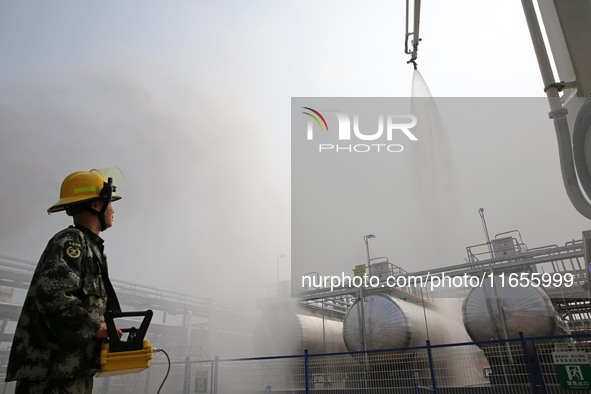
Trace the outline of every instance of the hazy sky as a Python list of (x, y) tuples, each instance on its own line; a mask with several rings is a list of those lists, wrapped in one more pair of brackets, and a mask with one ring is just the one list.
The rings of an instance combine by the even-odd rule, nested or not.
[[(119, 190), (124, 199), (115, 204), (115, 226), (104, 233), (113, 278), (240, 303), (265, 294), (265, 287), (276, 280), (278, 260), (281, 280), (289, 277), (290, 244), (290, 97), (393, 97), (410, 95), (413, 71), (404, 52), (405, 14), (403, 0), (391, 1), (107, 1), (88, 3), (69, 1), (36, 2), (11, 0), (0, 2), (0, 149), (2, 155), (0, 201), (0, 254), (36, 261), (50, 236), (69, 222), (65, 215), (45, 215), (45, 210), (58, 198), (60, 181), (71, 171), (118, 165), (127, 177)], [(418, 66), (434, 96), (499, 97), (510, 96), (543, 97), (542, 84), (520, 3), (512, 0), (492, 2), (423, 0)], [(547, 233), (547, 239), (532, 239), (532, 243), (561, 243), (578, 236), (586, 224), (564, 199), (548, 201), (549, 210), (561, 205), (573, 227)], [(523, 163), (534, 149), (546, 167), (558, 171), (555, 146), (544, 143), (541, 148), (522, 147)], [(477, 210), (482, 203), (491, 215), (501, 210), (492, 199), (465, 206), (465, 214), (472, 217), (473, 233), (481, 231)], [(503, 160), (503, 153), (494, 154), (474, 140), (473, 153), (494, 168), (493, 160)], [(502, 223), (491, 218), (492, 233), (522, 227), (522, 223)], [(457, 160), (458, 165), (476, 169), (480, 162)], [(553, 179), (548, 187), (562, 192), (560, 180)], [(554, 139), (550, 120), (544, 138)], [(457, 247), (482, 240), (478, 234)], [(524, 176), (517, 162), (514, 169), (517, 177)], [(376, 240), (375, 247), (395, 254)], [(365, 252), (360, 238), (359, 253)], [(531, 172), (539, 168), (530, 162)]]

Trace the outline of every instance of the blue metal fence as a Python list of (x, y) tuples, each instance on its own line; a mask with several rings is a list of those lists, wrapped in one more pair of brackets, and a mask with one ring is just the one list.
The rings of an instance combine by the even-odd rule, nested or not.
[[(276, 393), (407, 393), (419, 394), (428, 393), (450, 394), (479, 393), (517, 393), (550, 394), (568, 392), (553, 359), (555, 352), (574, 352), (591, 356), (591, 334), (548, 337), (523, 337), (501, 340), (447, 344), (432, 344), (428, 342), (423, 346), (409, 348), (376, 350), (364, 352), (313, 354), (308, 353), (284, 356), (231, 359), (195, 360), (186, 359), (172, 363), (169, 376), (161, 392), (182, 394), (195, 393), (221, 394)], [(95, 379), (95, 393), (156, 393), (169, 366), (155, 354), (151, 367), (141, 373)], [(591, 370), (582, 368), (583, 376), (574, 375), (571, 388), (590, 392)], [(11, 393), (12, 389), (5, 385), (2, 392)]]
[[(191, 361), (173, 362), (171, 374), (163, 389), (162, 393), (207, 393), (211, 394), (254, 393), (437, 393), (441, 394), (488, 393), (518, 393), (549, 394), (566, 392), (559, 379), (553, 359), (552, 353), (578, 351), (591, 356), (591, 334), (548, 337), (523, 337), (501, 340), (447, 344), (432, 344), (428, 342), (423, 346), (409, 348), (376, 350), (364, 352), (310, 354), (306, 351), (302, 354), (285, 356)], [(165, 364), (154, 360), (149, 372), (95, 380), (95, 388), (99, 390), (107, 384), (116, 392), (124, 393), (127, 388), (134, 387), (129, 392), (137, 393), (139, 387), (145, 388), (146, 393), (156, 392), (164, 373)], [(584, 389), (591, 376), (582, 376), (579, 382), (575, 382), (578, 389)]]

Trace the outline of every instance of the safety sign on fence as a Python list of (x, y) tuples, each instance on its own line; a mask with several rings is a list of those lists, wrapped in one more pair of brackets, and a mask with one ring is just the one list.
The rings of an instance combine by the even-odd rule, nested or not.
[(591, 390), (591, 367), (586, 353), (581, 351), (569, 351), (567, 352), (553, 352), (552, 354), (555, 368), (561, 387), (566, 390)]
[(209, 371), (207, 370), (202, 370), (202, 369), (196, 371), (195, 384), (195, 393), (207, 393), (208, 391), (208, 381)]

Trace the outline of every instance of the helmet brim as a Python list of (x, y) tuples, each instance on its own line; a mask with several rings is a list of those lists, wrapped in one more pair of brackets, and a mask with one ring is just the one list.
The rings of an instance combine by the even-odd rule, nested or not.
[[(78, 198), (80, 197), (72, 197), (64, 198), (59, 200), (50, 207), (47, 211), (49, 213), (54, 213), (59, 212), (65, 210), (68, 206), (100, 199), (95, 196), (94, 197), (83, 199)], [(111, 202), (116, 201), (121, 199), (123, 197), (114, 195), (111, 198)]]

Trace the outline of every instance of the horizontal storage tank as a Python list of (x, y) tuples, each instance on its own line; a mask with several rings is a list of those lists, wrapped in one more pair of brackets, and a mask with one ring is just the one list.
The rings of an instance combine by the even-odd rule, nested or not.
[[(261, 318), (253, 333), (255, 356), (298, 356), (284, 358), (264, 364), (265, 371), (263, 380), (253, 383), (260, 391), (253, 390), (249, 391), (244, 381), (232, 382), (225, 382), (220, 392), (231, 392), (229, 384), (242, 390), (237, 392), (261, 392), (270, 385), (273, 392), (293, 392), (305, 390), (303, 353), (307, 350), (309, 354), (334, 353), (347, 352), (342, 335), (342, 321), (324, 314), (322, 308), (314, 310), (300, 306), (297, 301), (285, 300), (268, 303), (263, 309)], [(359, 379), (351, 379), (361, 373), (359, 364), (347, 353), (341, 356), (323, 357), (310, 357), (308, 361), (308, 370), (311, 389), (331, 388), (336, 389), (357, 389)]]
[(316, 314), (299, 306), (288, 303), (265, 309), (254, 334), (255, 345), (258, 355), (288, 355), (303, 354), (306, 349), (310, 354), (323, 353), (346, 352), (347, 350), (343, 341), (342, 330), (342, 321), (327, 316), (323, 316), (319, 310)]
[[(432, 344), (444, 343), (445, 336), (441, 328), (445, 319), (441, 314), (433, 310), (384, 294), (373, 294), (364, 297), (365, 333), (368, 350), (387, 349), (420, 346), (425, 346), (428, 332)], [(343, 334), (345, 345), (349, 351), (358, 351), (363, 350), (363, 345), (361, 317), (361, 302), (359, 298), (348, 311), (343, 323)], [(429, 330), (427, 330), (427, 321)]]
[[(371, 352), (366, 358), (363, 353), (356, 354), (356, 360), (361, 364), (368, 363), (372, 381), (379, 387), (380, 379), (386, 379), (389, 383), (402, 387), (427, 386), (431, 384), (427, 351), (425, 349), (427, 338), (433, 345), (470, 342), (469, 338), (461, 321), (461, 306), (460, 301), (453, 303), (447, 301), (434, 305), (422, 306), (384, 294), (375, 294), (364, 297), (365, 335), (368, 350), (393, 349), (423, 347), (419, 349), (390, 352)], [(466, 345), (459, 348), (437, 348), (432, 350), (434, 366), (440, 386), (461, 387), (490, 384), (483, 373), (489, 366), (484, 354), (479, 348), (473, 345)], [(361, 302), (359, 298), (349, 309), (343, 323), (343, 337), (349, 351), (359, 351), (363, 349), (361, 326)]]
[(502, 286), (500, 281), (495, 280), (491, 288), (491, 281), (485, 281), (482, 287), (474, 287), (465, 299), (462, 310), (464, 324), (469, 335), (475, 341), (484, 341), (494, 339), (503, 339), (505, 335), (509, 338), (519, 338), (519, 332), (523, 332), (525, 336), (550, 336), (564, 333), (558, 319), (554, 306), (545, 291), (538, 287), (520, 287)]

